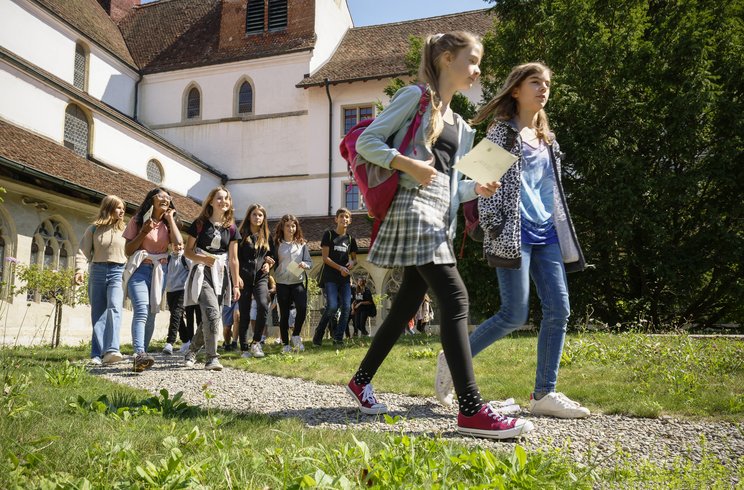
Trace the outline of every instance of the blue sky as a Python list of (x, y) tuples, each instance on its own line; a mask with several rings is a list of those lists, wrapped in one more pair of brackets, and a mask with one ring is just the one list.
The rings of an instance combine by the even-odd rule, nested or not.
[(400, 21), (467, 11), (490, 7), (494, 5), (483, 0), (346, 0), (356, 27), (362, 26)]

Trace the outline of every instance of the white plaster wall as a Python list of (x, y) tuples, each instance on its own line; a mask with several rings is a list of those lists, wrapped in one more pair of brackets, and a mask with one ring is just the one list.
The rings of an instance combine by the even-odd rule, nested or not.
[(0, 4), (0, 45), (26, 60), (55, 75), (68, 83), (73, 84), (75, 46), (79, 39), (89, 48), (88, 93), (128, 115), (133, 115), (134, 103), (134, 88), (138, 75), (117, 59), (52, 17), (40, 8), (22, 0), (3, 0)]
[(73, 80), (75, 41), (73, 37), (55, 28), (52, 24), (53, 20), (39, 8), (24, 0), (3, 0), (0, 4), (0, 45), (13, 52), (20, 57), (37, 65), (71, 84)]
[(327, 214), (327, 178), (321, 177), (315, 179), (291, 180), (276, 182), (264, 182), (250, 183), (232, 182), (228, 183), (228, 187), (233, 195), (237, 217), (242, 219), (249, 205), (256, 202), (261, 204), (265, 207), (270, 218), (278, 218), (287, 213), (295, 214), (299, 216), (314, 216)]
[(307, 139), (308, 118), (305, 114), (301, 116), (281, 117), (251, 121), (236, 121), (159, 129), (158, 133), (174, 144), (186, 149), (198, 157), (216, 167), (233, 179), (308, 173), (308, 163), (314, 152)]
[(312, 73), (325, 63), (333, 53), (348, 29), (353, 27), (353, 21), (349, 12), (346, 0), (316, 0), (315, 5), (315, 31), (317, 37), (309, 67), (309, 73)]
[(94, 115), (94, 141), (91, 149), (93, 156), (99, 160), (147, 180), (146, 166), (149, 160), (154, 158), (158, 160), (164, 169), (164, 178), (162, 185), (180, 194), (191, 196), (201, 199), (205, 197), (211, 189), (221, 184), (219, 178), (174, 155), (170, 151), (160, 148), (145, 138), (105, 117)]
[(16, 125), (27, 129), (58, 142), (63, 143), (64, 114), (68, 101), (57, 94), (47, 87), (26, 77), (10, 66), (0, 63), (0, 117)]
[(134, 113), (135, 85), (139, 76), (128, 70), (124, 70), (104, 59), (101, 50), (94, 46), (90, 50), (89, 62), (88, 93), (92, 96), (104, 102), (123, 113), (131, 117)]
[[(145, 75), (140, 86), (140, 104), (139, 119), (148, 125), (173, 124), (183, 122), (183, 109), (186, 89), (194, 82), (201, 91), (201, 121), (234, 117), (235, 87), (244, 76), (252, 81), (254, 97), (253, 115), (269, 114), (304, 110), (308, 107), (302, 90), (298, 90), (295, 86), (307, 71), (309, 53), (300, 53), (288, 55), (178, 71), (159, 74)], [(216, 144), (224, 144), (219, 140)]]

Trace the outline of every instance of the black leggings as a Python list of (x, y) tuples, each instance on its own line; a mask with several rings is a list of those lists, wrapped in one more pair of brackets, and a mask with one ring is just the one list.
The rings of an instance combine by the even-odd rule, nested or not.
[(468, 336), (468, 318), (469, 302), (466, 288), (454, 263), (441, 265), (430, 263), (420, 266), (409, 266), (404, 268), (403, 281), (394, 299), (388, 315), (374, 336), (372, 343), (359, 368), (371, 377), (375, 374), (410, 320), (415, 315), (421, 304), (428, 289), (432, 289), (441, 310), (440, 333), (442, 345), (458, 397), (478, 391), (473, 372), (471, 351)]
[(303, 283), (291, 284), (281, 284), (277, 283), (277, 299), (280, 316), (280, 332), (282, 343), (287, 346), (289, 342), (289, 337), (288, 333), (289, 327), (289, 319), (290, 305), (294, 303), (296, 311), (296, 316), (292, 336), (299, 336), (306, 317), (307, 305), (307, 293)]
[(250, 321), (251, 300), (255, 299), (257, 306), (255, 329), (253, 333), (253, 342), (259, 342), (265, 327), (267, 319), (269, 302), (268, 285), (268, 275), (264, 275), (256, 280), (252, 287), (248, 285), (248, 278), (252, 282), (253, 276), (242, 277), (244, 284), (244, 288), (239, 299), (240, 318), (239, 331), (239, 337), (241, 346), (241, 350), (247, 350), (248, 346), (248, 333)]
[[(194, 316), (196, 316), (197, 324), (201, 324), (201, 313), (198, 305), (193, 305), (184, 307), (184, 290), (166, 293), (166, 299), (170, 313), (169, 327), (167, 337), (167, 343), (174, 344), (176, 340), (176, 334), (180, 337), (182, 343), (189, 342), (193, 338), (195, 330), (194, 327)], [(186, 321), (184, 321), (184, 311), (186, 316)]]

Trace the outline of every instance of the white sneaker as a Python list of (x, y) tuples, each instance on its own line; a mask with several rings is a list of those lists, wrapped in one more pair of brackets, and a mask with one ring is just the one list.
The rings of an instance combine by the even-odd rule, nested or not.
[(289, 345), (284, 345), (282, 351), (282, 353), (287, 354), (292, 353), (293, 348)]
[(184, 354), (188, 351), (190, 347), (191, 341), (189, 341), (187, 342), (182, 344), (179, 350), (180, 353)]
[(291, 338), (291, 342), (293, 349), (299, 352), (303, 352), (305, 350), (304, 345), (300, 336), (292, 336)]
[(495, 400), (488, 402), (494, 412), (501, 414), (519, 413), (520, 407), (513, 398), (509, 398), (505, 400)]
[(571, 400), (562, 393), (551, 392), (539, 400), (535, 400), (531, 394), (530, 400), (530, 412), (534, 415), (548, 416), (565, 419), (584, 418), (590, 416), (590, 411), (575, 401)]
[(435, 394), (440, 403), (445, 406), (452, 406), (454, 398), (454, 389), (450, 371), (449, 370), (444, 353), (440, 350), (437, 360), (437, 367), (435, 381)]
[(247, 358), (253, 357), (256, 358), (261, 358), (266, 357), (259, 342), (255, 342), (250, 345), (250, 347), (248, 351), (243, 352), (242, 357)]
[(166, 343), (162, 351), (163, 354), (168, 355), (172, 355), (173, 353), (173, 347), (171, 343)]
[(94, 366), (98, 366), (102, 365), (102, 360), (99, 356), (95, 356), (89, 360), (89, 364), (93, 365)]
[(194, 366), (196, 362), (196, 354), (190, 351), (186, 353), (185, 358), (185, 366), (190, 368), (194, 367)]
[(207, 362), (205, 366), (205, 370), (216, 371), (220, 371), (224, 368), (223, 367), (219, 361), (218, 358), (213, 358)]
[(112, 351), (106, 353), (103, 358), (103, 364), (106, 365), (114, 364), (123, 361), (123, 355), (118, 351)]

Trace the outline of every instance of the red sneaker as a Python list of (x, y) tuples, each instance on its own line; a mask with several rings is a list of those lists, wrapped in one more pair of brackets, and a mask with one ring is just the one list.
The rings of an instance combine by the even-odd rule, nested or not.
[(457, 431), (462, 434), (485, 438), (500, 439), (506, 439), (518, 437), (531, 431), (534, 427), (530, 421), (518, 418), (510, 418), (498, 413), (489, 403), (483, 405), (480, 411), (474, 415), (469, 417), (459, 413)]
[(387, 412), (387, 408), (386, 405), (378, 402), (374, 394), (374, 390), (371, 383), (364, 385), (358, 385), (353, 378), (352, 378), (346, 388), (347, 390), (352, 396), (359, 406), (361, 412), (365, 414), (374, 415), (382, 414)]

